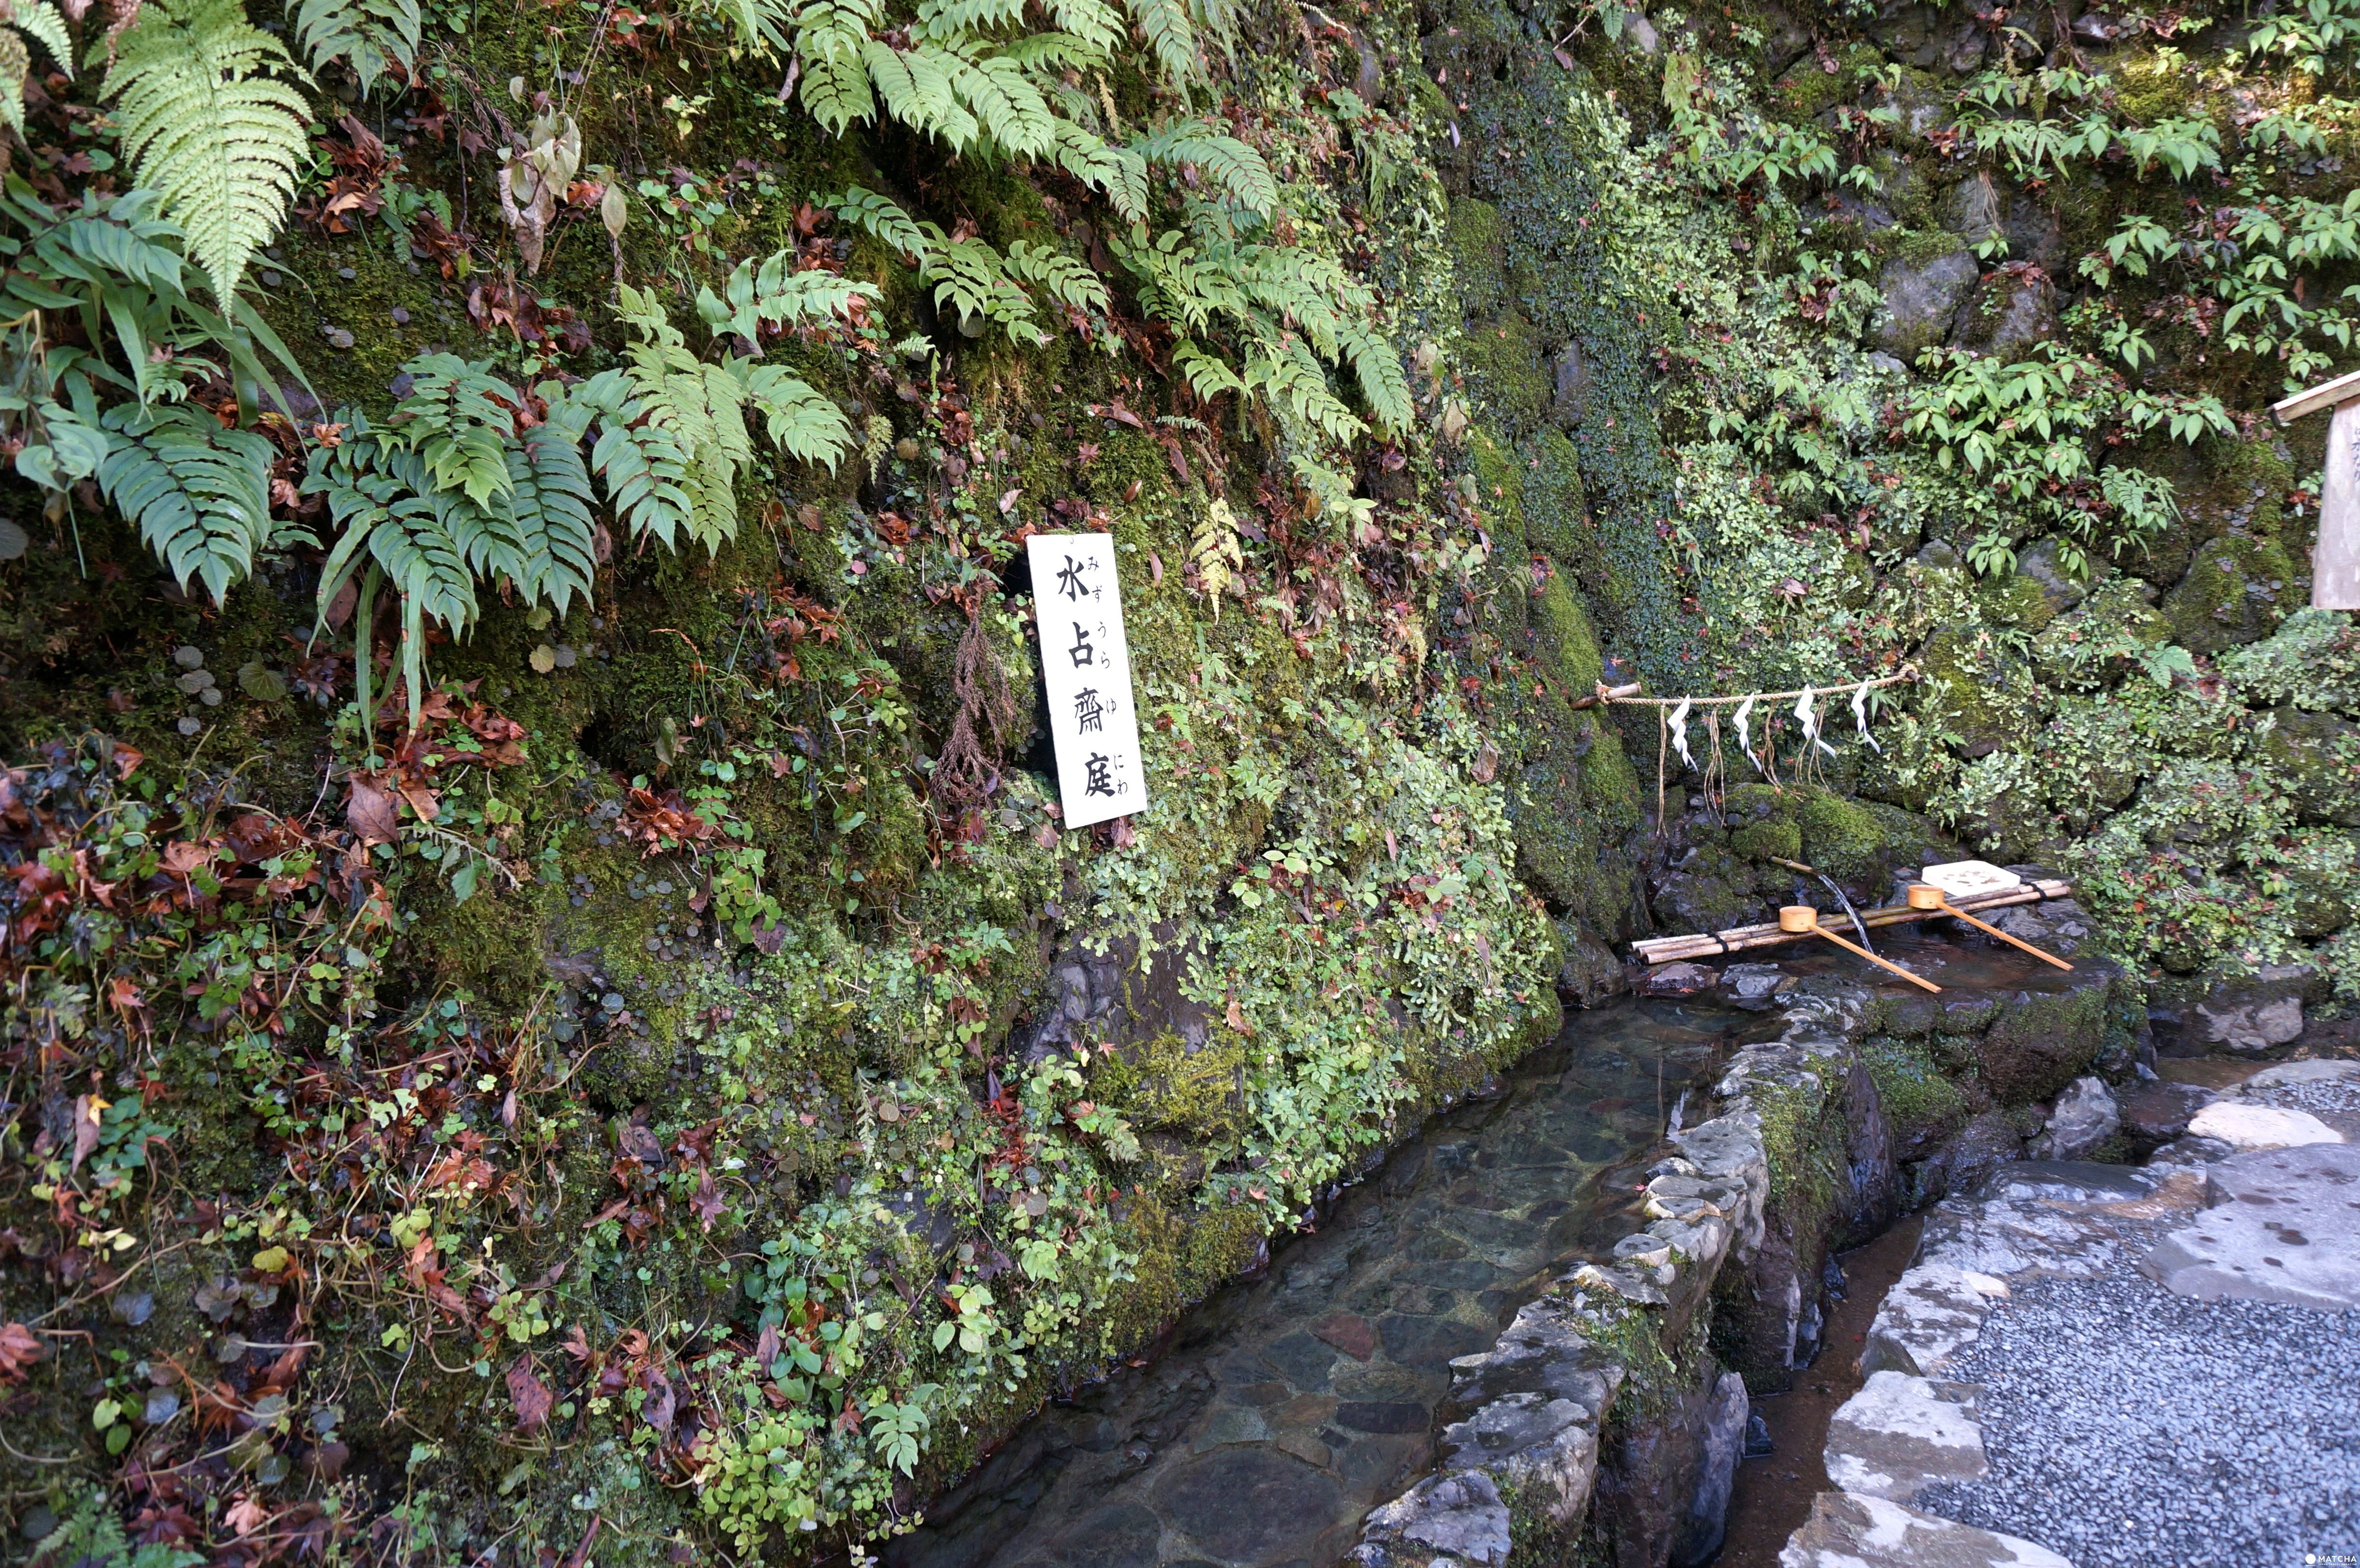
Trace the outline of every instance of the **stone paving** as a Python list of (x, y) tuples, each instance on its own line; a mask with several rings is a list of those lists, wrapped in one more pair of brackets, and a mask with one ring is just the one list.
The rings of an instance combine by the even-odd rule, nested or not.
[(1186, 1320), (1167, 1354), (1052, 1406), (931, 1510), (928, 1526), (885, 1549), (888, 1568), (1321, 1568), (1351, 1547), (1364, 1516), (1433, 1463), (1436, 1409), (1451, 1385), (1451, 1358), (1490, 1350), (1504, 1322), (1569, 1260), (1634, 1228), (1630, 1193), (1684, 1090), (1725, 1059), (1738, 1021), (1760, 1033), (1768, 1022), (1689, 1004), (1647, 1000), (1574, 1015), (1565, 1037), (1519, 1067), (1494, 1099), (1453, 1112), (1393, 1157), (1368, 1183), (1345, 1194), (1319, 1231), (1284, 1248), (1262, 1280), (1229, 1289)]

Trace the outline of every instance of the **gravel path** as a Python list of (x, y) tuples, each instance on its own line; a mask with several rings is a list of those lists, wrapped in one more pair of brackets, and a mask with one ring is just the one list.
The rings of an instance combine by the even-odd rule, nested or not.
[(2360, 1554), (2360, 1312), (2325, 1312), (2238, 1300), (2207, 1303), (2170, 1294), (2136, 1271), (2144, 1239), (2123, 1249), (2124, 1260), (2097, 1279), (2041, 1279), (2017, 1286), (2010, 1304), (1990, 1314), (1978, 1343), (1942, 1376), (1980, 1386), (1979, 1416), (1992, 1474), (1981, 1482), (1942, 1485), (1921, 1495), (1917, 1506), (1929, 1512), (2048, 1544), (2082, 1568), (2271, 1568)]
[(2278, 1083), (2249, 1092), (2242, 1097), (2249, 1103), (2280, 1108), (2312, 1112), (2360, 1112), (2360, 1077), (2337, 1080), (2316, 1080)]

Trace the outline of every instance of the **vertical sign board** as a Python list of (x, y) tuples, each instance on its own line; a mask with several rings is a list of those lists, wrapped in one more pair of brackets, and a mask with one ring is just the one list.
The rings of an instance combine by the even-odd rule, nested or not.
[(2286, 425), (2317, 411), (2333, 409), (2325, 450), (2324, 474), (2313, 561), (2311, 604), (2316, 607), (2341, 610), (2360, 609), (2360, 372), (2355, 372), (2285, 398), (2271, 407), (2279, 424)]
[(1080, 827), (1145, 810), (1147, 801), (1113, 541), (1109, 534), (1032, 535), (1027, 541), (1049, 713), (1058, 766), (1063, 818), (1066, 827)]

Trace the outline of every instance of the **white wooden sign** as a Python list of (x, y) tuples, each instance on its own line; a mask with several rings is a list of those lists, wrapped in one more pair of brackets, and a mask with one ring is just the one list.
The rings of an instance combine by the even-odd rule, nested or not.
[(2020, 886), (2023, 879), (2016, 874), (1984, 861), (1969, 860), (1961, 862), (1928, 866), (1922, 869), (1918, 879), (1939, 888), (1948, 896), (1962, 898), (2004, 891)]
[(1057, 759), (1064, 823), (1078, 828), (1145, 810), (1147, 801), (1113, 541), (1108, 534), (1032, 535), (1027, 540), (1051, 728)]
[(2325, 408), (2333, 409), (2327, 440), (2317, 537), (2313, 551), (2312, 604), (2315, 607), (2344, 610), (2360, 609), (2360, 372), (2356, 372), (2278, 401), (2271, 409), (2282, 425)]

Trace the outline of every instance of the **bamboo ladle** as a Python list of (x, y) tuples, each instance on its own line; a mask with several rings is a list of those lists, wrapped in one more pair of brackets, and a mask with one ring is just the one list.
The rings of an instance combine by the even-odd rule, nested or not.
[(1780, 931), (1795, 933), (1814, 933), (1857, 955), (1931, 993), (1939, 993), (1941, 987), (1820, 926), (1817, 909), (1807, 905), (1783, 906), (1777, 913)]
[(2070, 964), (1948, 904), (1945, 891), (1937, 885), (1913, 882), (1907, 890), (1907, 907), (1913, 909), (1943, 912), (2062, 970), (2073, 970)]

